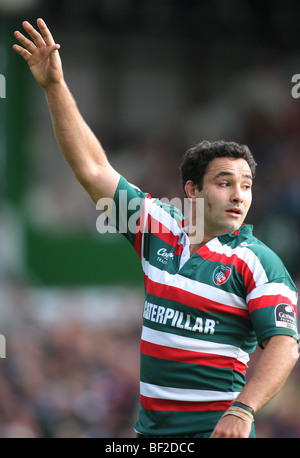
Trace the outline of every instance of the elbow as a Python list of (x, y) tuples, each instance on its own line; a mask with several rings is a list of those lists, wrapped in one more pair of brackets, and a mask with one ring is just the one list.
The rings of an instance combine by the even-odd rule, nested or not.
[(284, 352), (286, 356), (286, 358), (290, 360), (291, 364), (295, 365), (300, 356), (299, 351), (299, 344), (297, 340), (293, 337), (288, 335), (276, 335), (262, 342), (263, 349), (269, 347), (275, 346), (279, 349), (277, 350)]
[(87, 192), (93, 201), (96, 203), (102, 198), (113, 198), (116, 190), (120, 175), (109, 165), (95, 165), (91, 167), (80, 168), (77, 172), (73, 170), (75, 177)]

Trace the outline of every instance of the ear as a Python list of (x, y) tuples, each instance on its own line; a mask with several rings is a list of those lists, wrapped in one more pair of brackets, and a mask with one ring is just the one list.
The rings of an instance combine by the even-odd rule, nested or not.
[(195, 184), (190, 180), (188, 180), (185, 185), (185, 192), (187, 197), (193, 201), (196, 199), (196, 193), (198, 190), (198, 186)]

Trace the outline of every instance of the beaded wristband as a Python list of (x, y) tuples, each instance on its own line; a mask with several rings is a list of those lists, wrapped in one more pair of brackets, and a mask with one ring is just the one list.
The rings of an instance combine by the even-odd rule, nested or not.
[(241, 402), (237, 401), (233, 401), (231, 405), (232, 406), (239, 407), (250, 413), (252, 415), (254, 415), (254, 410), (249, 406)]
[(238, 417), (245, 421), (246, 421), (251, 424), (252, 424), (253, 420), (254, 420), (252, 415), (244, 410), (236, 407), (231, 407), (223, 414), (222, 418), (226, 416), (231, 415)]

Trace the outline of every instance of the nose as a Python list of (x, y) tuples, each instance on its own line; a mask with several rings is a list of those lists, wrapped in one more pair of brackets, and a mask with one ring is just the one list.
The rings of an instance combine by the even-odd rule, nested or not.
[(233, 189), (231, 197), (231, 201), (235, 203), (241, 203), (243, 202), (243, 198), (242, 191), (239, 186), (235, 186)]

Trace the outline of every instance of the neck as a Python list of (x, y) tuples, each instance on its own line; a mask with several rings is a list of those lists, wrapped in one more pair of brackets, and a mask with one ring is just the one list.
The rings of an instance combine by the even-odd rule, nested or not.
[(207, 237), (207, 238), (204, 237), (202, 241), (198, 243), (193, 243), (193, 237), (190, 237), (189, 235), (190, 243), (190, 254), (191, 256), (212, 239), (211, 237)]

